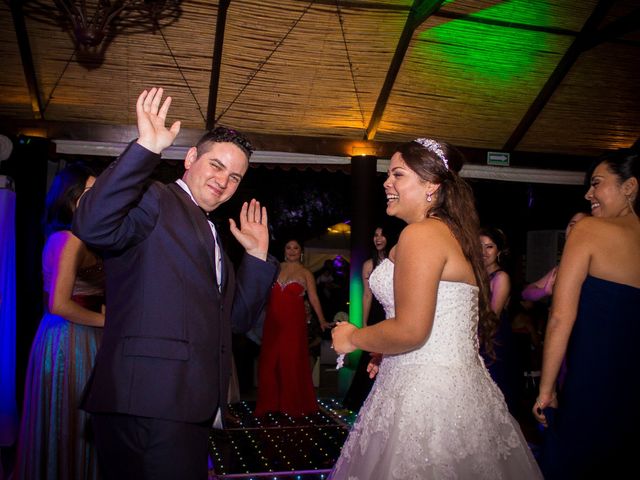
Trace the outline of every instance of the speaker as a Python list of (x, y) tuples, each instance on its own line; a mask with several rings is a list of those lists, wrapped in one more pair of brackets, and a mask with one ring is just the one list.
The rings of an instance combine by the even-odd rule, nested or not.
[(527, 232), (526, 263), (525, 281), (528, 283), (534, 282), (543, 276), (550, 270), (559, 263), (565, 240), (565, 234), (563, 230), (537, 230)]

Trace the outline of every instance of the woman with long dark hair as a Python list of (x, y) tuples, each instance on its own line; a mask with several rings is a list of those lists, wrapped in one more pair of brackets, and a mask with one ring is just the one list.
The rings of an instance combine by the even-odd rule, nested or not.
[(375, 325), (359, 329), (348, 323), (340, 323), (332, 330), (336, 352), (347, 353), (359, 348), (384, 354), (376, 381), (343, 448), (332, 475), (334, 479), (362, 478), (373, 479), (406, 478), (540, 478), (540, 472), (516, 422), (508, 412), (503, 396), (491, 379), (478, 352), (478, 331), (485, 349), (490, 352), (497, 319), (490, 308), (488, 283), (478, 240), (478, 220), (471, 188), (459, 175), (463, 159), (457, 150), (442, 142), (423, 138), (400, 145), (392, 157), (385, 186), (388, 214), (399, 218), (407, 223), (389, 257), (375, 269), (369, 280), (373, 292), (384, 306), (387, 319)]
[(25, 396), (13, 479), (98, 479), (97, 454), (91, 439), (88, 416), (79, 406), (82, 392), (92, 370), (104, 323), (104, 277), (101, 259), (70, 231), (73, 216), (81, 196), (93, 185), (95, 178), (89, 170), (81, 166), (73, 165), (59, 171), (47, 195), (44, 223), (46, 241), (42, 257), (45, 313), (40, 323), (31, 348), (25, 382)]

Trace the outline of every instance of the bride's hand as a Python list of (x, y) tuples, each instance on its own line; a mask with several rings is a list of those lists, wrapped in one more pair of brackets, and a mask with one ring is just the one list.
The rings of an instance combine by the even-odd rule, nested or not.
[(352, 352), (357, 349), (351, 340), (353, 333), (357, 330), (356, 326), (347, 322), (338, 322), (332, 331), (332, 341), (334, 350), (339, 354), (344, 354)]

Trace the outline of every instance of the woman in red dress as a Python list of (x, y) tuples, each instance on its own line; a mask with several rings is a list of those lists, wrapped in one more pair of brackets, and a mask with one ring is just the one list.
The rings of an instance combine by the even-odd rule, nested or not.
[(271, 291), (266, 313), (258, 371), (258, 395), (255, 416), (263, 416), (268, 413), (277, 412), (297, 417), (318, 411), (318, 406), (309, 368), (306, 317), (304, 303), (305, 292), (323, 330), (329, 325), (325, 320), (317, 294), (313, 274), (301, 264), (302, 248), (298, 241), (292, 239), (285, 244), (284, 257), (278, 278)]

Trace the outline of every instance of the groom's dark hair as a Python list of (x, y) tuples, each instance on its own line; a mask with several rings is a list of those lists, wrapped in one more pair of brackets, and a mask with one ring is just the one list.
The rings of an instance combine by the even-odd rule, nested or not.
[(249, 160), (254, 150), (254, 148), (249, 140), (237, 130), (222, 126), (218, 126), (204, 134), (200, 139), (196, 145), (197, 153), (198, 157), (207, 152), (211, 148), (211, 144), (216, 143), (222, 143), (227, 142), (232, 143), (241, 149), (246, 155)]

